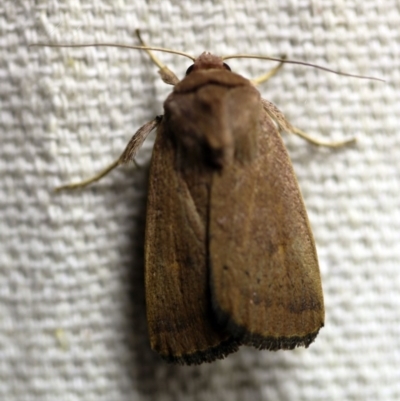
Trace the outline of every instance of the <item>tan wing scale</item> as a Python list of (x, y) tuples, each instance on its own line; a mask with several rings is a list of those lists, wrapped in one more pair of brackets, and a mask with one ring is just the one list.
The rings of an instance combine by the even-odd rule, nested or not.
[(210, 178), (210, 174), (187, 174), (177, 167), (177, 151), (172, 145), (161, 122), (157, 132), (157, 137), (154, 147), (150, 176), (146, 226), (145, 257), (146, 270), (145, 275), (148, 328), (152, 348), (168, 361), (177, 363), (194, 364), (215, 360), (237, 350), (237, 345), (228, 333), (218, 327), (212, 310), (208, 268), (206, 239)]
[(257, 160), (243, 165), (238, 162), (213, 177), (211, 196), (209, 249), (210, 247), (211, 283), (214, 308), (221, 324), (225, 324), (234, 337), (246, 344), (262, 349), (291, 349), (300, 345), (308, 346), (314, 339), (324, 322), (323, 297), (316, 251), (307, 215), (290, 160), (279, 133), (268, 117), (264, 115), (261, 125)]

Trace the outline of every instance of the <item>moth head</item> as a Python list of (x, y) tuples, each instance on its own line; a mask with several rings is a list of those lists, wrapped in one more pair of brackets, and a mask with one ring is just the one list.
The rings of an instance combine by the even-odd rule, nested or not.
[(224, 63), (222, 58), (214, 55), (209, 52), (204, 52), (195, 59), (194, 63), (188, 68), (186, 72), (186, 76), (195, 71), (213, 69), (219, 69), (231, 71), (231, 68), (225, 63)]

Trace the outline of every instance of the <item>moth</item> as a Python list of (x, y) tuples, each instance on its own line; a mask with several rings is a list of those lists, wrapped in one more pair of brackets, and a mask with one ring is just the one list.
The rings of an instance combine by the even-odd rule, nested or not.
[[(164, 103), (164, 114), (147, 123), (136, 132), (119, 158), (96, 176), (84, 181), (63, 186), (57, 189), (80, 188), (100, 179), (118, 165), (132, 161), (149, 133), (157, 129), (150, 170), (145, 241), (145, 278), (147, 319), (151, 348), (168, 362), (191, 365), (220, 359), (237, 350), (241, 344), (269, 350), (290, 349), (311, 344), (324, 324), (324, 302), (316, 249), (309, 221), (292, 165), (280, 135), (281, 131), (293, 132), (315, 144), (339, 147), (355, 140), (332, 143), (317, 141), (291, 125), (280, 111), (270, 102), (262, 98), (256, 86), (274, 75), (286, 60), (274, 58), (281, 63), (270, 72), (252, 81), (231, 71), (224, 58), (205, 52), (196, 58), (181, 52), (146, 46), (137, 31), (142, 46), (127, 46), (145, 50), (157, 66), (164, 82), (173, 85), (173, 90)], [(182, 81), (155, 57), (151, 50), (167, 51), (183, 55), (193, 60)]]

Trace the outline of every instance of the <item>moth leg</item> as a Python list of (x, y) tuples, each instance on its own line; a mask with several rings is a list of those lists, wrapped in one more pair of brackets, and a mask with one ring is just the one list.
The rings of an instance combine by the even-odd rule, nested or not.
[(82, 181), (71, 183), (54, 188), (56, 192), (63, 190), (68, 190), (82, 188), (87, 186), (94, 182), (98, 181), (105, 176), (115, 168), (121, 164), (125, 164), (130, 161), (134, 162), (137, 167), (137, 164), (134, 160), (135, 155), (142, 145), (144, 141), (148, 135), (153, 129), (157, 127), (163, 117), (158, 115), (155, 119), (147, 123), (140, 128), (133, 136), (127, 145), (124, 151), (119, 158), (112, 163), (94, 176)]
[[(145, 50), (148, 54), (153, 62), (155, 64), (160, 68), (159, 71), (158, 71), (163, 81), (167, 84), (171, 85), (175, 85), (180, 81), (178, 77), (166, 66), (149, 50)], [(139, 29), (136, 29), (135, 32), (142, 46), (147, 46), (146, 44), (141, 37)]]
[[(262, 75), (256, 78), (251, 80), (251, 81), (255, 86), (264, 82), (268, 80), (276, 74), (282, 67), (284, 63), (282, 60), (277, 66), (265, 74)], [(283, 61), (285, 58), (286, 60), (286, 56), (282, 56)]]
[(311, 143), (317, 146), (324, 146), (334, 148), (336, 148), (356, 142), (356, 138), (351, 138), (341, 141), (335, 141), (331, 142), (325, 141), (318, 139), (312, 137), (303, 131), (291, 125), (284, 115), (273, 103), (268, 101), (269, 100), (262, 99), (262, 103), (264, 109), (268, 115), (278, 127), (280, 131), (290, 132), (299, 136)]

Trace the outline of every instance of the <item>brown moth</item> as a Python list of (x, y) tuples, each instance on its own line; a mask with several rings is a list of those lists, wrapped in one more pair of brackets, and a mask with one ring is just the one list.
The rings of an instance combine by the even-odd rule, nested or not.
[[(58, 189), (82, 187), (101, 178), (118, 165), (133, 160), (142, 143), (153, 129), (157, 129), (150, 171), (145, 244), (145, 277), (147, 317), (151, 348), (169, 362), (184, 364), (198, 364), (223, 358), (243, 344), (269, 350), (290, 349), (300, 346), (308, 347), (324, 324), (324, 303), (316, 250), (306, 211), (290, 160), (280, 135), (281, 130), (293, 132), (318, 145), (322, 144), (291, 125), (274, 105), (261, 97), (255, 86), (271, 77), (280, 66), (256, 80), (251, 81), (231, 71), (222, 58), (208, 53), (200, 54), (195, 60), (181, 81), (149, 51), (161, 49), (147, 47), (142, 43), (144, 48), (159, 67), (162, 79), (175, 87), (164, 103), (164, 113), (138, 130), (119, 159), (95, 177), (79, 183), (63, 186)], [(354, 140), (324, 145), (337, 147)]]

